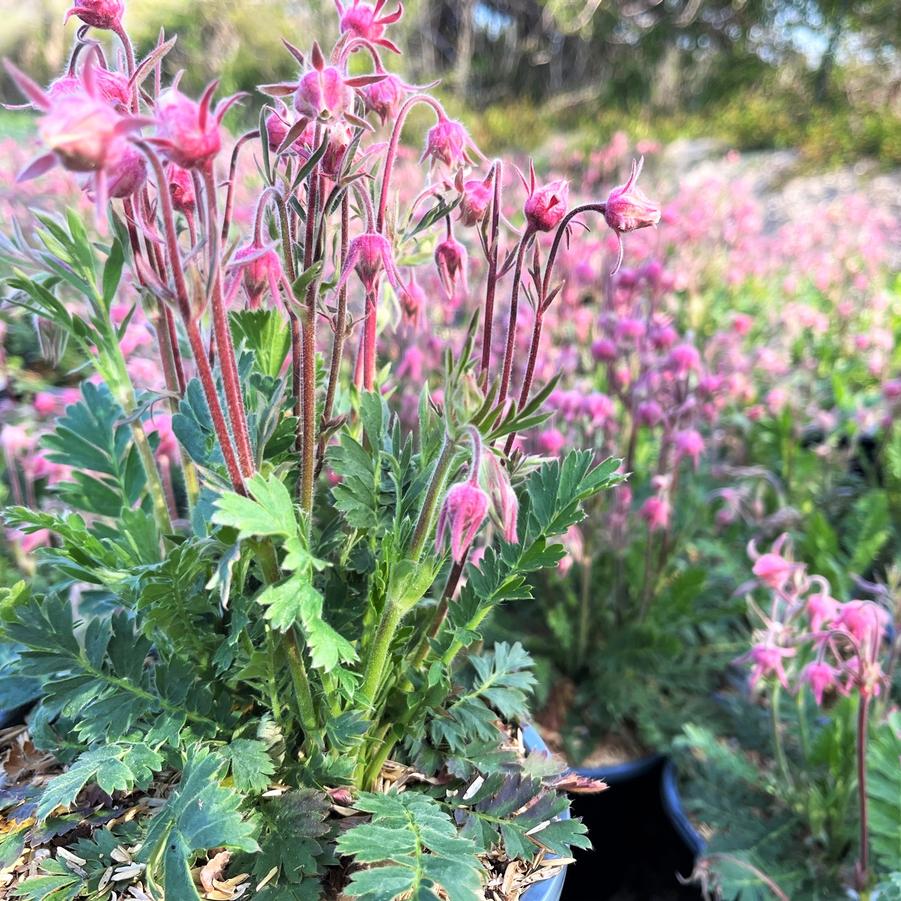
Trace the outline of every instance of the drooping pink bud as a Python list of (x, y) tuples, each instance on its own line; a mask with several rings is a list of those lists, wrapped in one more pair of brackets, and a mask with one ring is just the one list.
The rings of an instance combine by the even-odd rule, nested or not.
[(194, 182), (190, 172), (171, 163), (167, 169), (167, 178), (174, 209), (186, 216), (192, 216), (196, 210), (197, 201)]
[(889, 623), (889, 616), (887, 611), (872, 601), (853, 600), (841, 605), (834, 621), (836, 627), (845, 629), (861, 644), (866, 644), (881, 639)]
[(672, 348), (669, 354), (668, 361), (669, 368), (679, 377), (685, 377), (693, 371), (698, 371), (701, 366), (701, 359), (700, 354), (696, 348), (692, 345), (687, 343), (683, 343)]
[(343, 123), (335, 123), (329, 130), (328, 143), (321, 164), (323, 173), (332, 178), (338, 178), (342, 169), (347, 151), (353, 139), (351, 129)]
[(67, 11), (65, 21), (74, 16), (89, 26), (102, 29), (113, 30), (121, 28), (121, 22), (124, 11), (124, 3), (120, 0), (75, 0), (75, 5)]
[(669, 525), (672, 509), (668, 500), (662, 496), (650, 496), (643, 504), (640, 511), (640, 516), (647, 524), (649, 531), (660, 531), (666, 529)]
[(542, 452), (551, 456), (557, 456), (563, 449), (566, 445), (566, 437), (557, 428), (550, 428), (541, 432), (538, 437), (538, 445)]
[(455, 562), (460, 563), (486, 519), (490, 502), (488, 494), (470, 479), (450, 487), (439, 515), (436, 533), (436, 548), (440, 554), (449, 532), (452, 556)]
[(111, 198), (121, 199), (130, 197), (137, 193), (146, 181), (147, 175), (147, 164), (144, 155), (134, 147), (130, 145), (125, 145), (121, 158), (108, 170), (108, 191)]
[(49, 109), (39, 122), (39, 133), (43, 141), (66, 170), (92, 174), (118, 162), (126, 147), (124, 120), (110, 105), (83, 90), (77, 93), (64, 95), (53, 101)]
[(806, 666), (802, 672), (801, 679), (810, 685), (818, 706), (822, 706), (824, 693), (827, 689), (841, 687), (838, 678), (840, 674), (838, 670), (824, 661), (813, 661)]
[(532, 231), (547, 232), (551, 231), (557, 227), (566, 215), (569, 191), (568, 181), (558, 179), (536, 189), (534, 165), (530, 169), (531, 185), (531, 192), (525, 203), (524, 212), (529, 227)]
[(388, 74), (383, 80), (367, 86), (361, 91), (367, 109), (377, 114), (382, 124), (395, 120), (403, 101), (406, 89), (403, 82), (396, 76)]
[(806, 601), (806, 611), (810, 621), (811, 630), (818, 633), (824, 625), (831, 624), (835, 619), (841, 606), (839, 602), (824, 592), (811, 594)]
[(636, 419), (640, 425), (653, 428), (659, 424), (663, 419), (663, 410), (660, 404), (654, 400), (649, 400), (639, 403), (636, 412)]
[(618, 259), (613, 271), (617, 271), (621, 265), (624, 253), (622, 234), (642, 228), (656, 225), (660, 222), (661, 212), (660, 205), (652, 201), (637, 187), (637, 181), (643, 166), (643, 157), (637, 163), (633, 161), (630, 176), (625, 184), (613, 189), (607, 199), (605, 210), (605, 219), (608, 225), (617, 235), (619, 246)]
[(688, 429), (676, 433), (674, 440), (676, 451), (679, 457), (690, 457), (695, 468), (697, 468), (700, 457), (705, 448), (705, 443), (703, 438), (697, 430), (692, 429)]
[(617, 348), (614, 342), (606, 338), (599, 338), (592, 343), (592, 355), (597, 362), (612, 362), (617, 358), (618, 354)]
[(659, 204), (652, 201), (636, 186), (643, 164), (643, 158), (637, 162), (633, 161), (630, 176), (625, 184), (612, 190), (606, 202), (605, 218), (610, 228), (619, 234), (630, 232), (641, 228), (658, 225), (661, 213)]
[(158, 97), (156, 108), (157, 137), (151, 139), (171, 162), (185, 169), (198, 169), (206, 167), (221, 150), (222, 145), (221, 118), (236, 98), (232, 97), (222, 101), (214, 112), (209, 108), (216, 86), (214, 82), (206, 89), (199, 102), (190, 99), (173, 86)]
[(416, 280), (415, 276), (411, 276), (410, 280), (404, 284), (399, 297), (401, 305), (403, 321), (416, 327), (422, 320), (424, 313), (427, 299), (425, 293)]
[(465, 247), (451, 236), (436, 246), (435, 259), (440, 280), (448, 299), (453, 299), (459, 280), (464, 292), (468, 292), (467, 270), (468, 256)]
[(507, 468), (502, 465), (493, 452), (488, 452), (485, 457), (486, 485), (494, 513), (499, 521), (504, 539), (511, 544), (517, 540), (517, 529), (519, 505), (517, 496), (512, 486)]
[(400, 52), (396, 46), (384, 37), (386, 27), (399, 21), (403, 14), (403, 7), (401, 3), (391, 14), (380, 15), (388, 0), (377, 0), (375, 6), (360, 0), (353, 0), (352, 6), (346, 7), (341, 0), (335, 0), (340, 17), (340, 30), (342, 34), (362, 39), (387, 48), (395, 52)]
[(268, 289), (272, 303), (278, 302), (280, 294), (280, 286), (285, 278), (280, 256), (273, 248), (254, 243), (236, 250), (229, 267), (233, 274), (233, 281), (228, 290), (227, 302), (230, 304), (236, 293), (238, 283), (242, 284), (247, 295), (249, 309), (259, 309), (263, 297)]
[(485, 217), (491, 204), (493, 195), (493, 177), (490, 173), (484, 180), (478, 179), (468, 179), (459, 186), (462, 196), (460, 207), (460, 220), (465, 226), (472, 227), (478, 225)]
[(340, 290), (346, 283), (352, 271), (356, 271), (368, 295), (378, 291), (379, 275), (384, 271), (392, 287), (400, 297), (404, 289), (390, 243), (383, 235), (374, 232), (364, 234), (354, 239), (349, 246), (348, 253), (336, 289)]
[(793, 563), (777, 553), (764, 553), (755, 562), (752, 571), (759, 580), (772, 589), (777, 590), (783, 586), (789, 577), (797, 568), (797, 564)]
[(788, 689), (788, 682), (783, 663), (784, 659), (795, 656), (795, 649), (779, 647), (765, 643), (754, 646), (751, 650), (750, 657), (754, 664), (750, 679), (752, 689), (756, 687), (760, 680), (772, 675), (776, 677), (783, 688)]
[(449, 119), (445, 116), (441, 116), (436, 124), (428, 132), (425, 150), (420, 161), (428, 158), (439, 161), (452, 168), (472, 163), (467, 151), (475, 148), (466, 129), (460, 122)]
[(345, 75), (335, 66), (323, 66), (322, 69), (312, 68), (301, 77), (294, 95), (294, 107), (301, 116), (313, 120), (339, 117), (351, 110), (354, 100), (354, 91), (345, 81)]

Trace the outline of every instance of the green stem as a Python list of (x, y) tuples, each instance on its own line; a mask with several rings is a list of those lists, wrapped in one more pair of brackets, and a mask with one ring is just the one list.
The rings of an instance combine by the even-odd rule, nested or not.
[(431, 532), (434, 516), (454, 454), (455, 444), (446, 433), (443, 445), (434, 469), (411, 541), (409, 555), (414, 560), (418, 560), (428, 537)]
[(788, 788), (794, 790), (795, 786), (790, 772), (782, 738), (780, 723), (779, 710), (781, 687), (777, 684), (773, 691), (770, 704), (771, 722), (775, 752), (781, 775)]
[(377, 631), (370, 650), (365, 669), (362, 690), (364, 696), (368, 701), (370, 709), (374, 708), (376, 699), (380, 686), (392, 640), (403, 615), (402, 611), (391, 599), (387, 599), (380, 619)]
[(297, 636), (296, 629), (292, 628), (284, 635), (284, 644), (291, 678), (297, 703), (300, 720), (305, 732), (307, 741), (312, 741), (318, 739), (319, 729), (309, 678)]
[(577, 664), (580, 668), (584, 664), (588, 646), (588, 638), (590, 615), (591, 578), (591, 558), (587, 553), (582, 564), (580, 600), (579, 632), (577, 638)]

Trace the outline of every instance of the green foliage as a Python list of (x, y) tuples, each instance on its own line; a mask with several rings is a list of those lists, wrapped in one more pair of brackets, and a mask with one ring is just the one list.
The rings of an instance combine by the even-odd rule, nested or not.
[(221, 847), (248, 852), (256, 851), (257, 824), (240, 812), (241, 796), (219, 783), (228, 762), (222, 756), (197, 748), (189, 752), (178, 787), (169, 798), (163, 810), (153, 818), (145, 836), (140, 859), (147, 864), (150, 884), (158, 886), (167, 897), (189, 900), (200, 898), (190, 874), (190, 863), (195, 853)]
[(896, 866), (901, 858), (901, 715), (896, 712), (890, 715), (874, 732), (868, 757), (868, 793), (870, 804), (869, 825), (872, 851), (882, 868), (887, 871)]
[(162, 757), (147, 745), (139, 743), (100, 745), (81, 755), (66, 771), (49, 782), (42, 795), (36, 811), (39, 821), (44, 820), (58, 807), (70, 807), (75, 801), (79, 793), (89, 782), (94, 783), (110, 796), (114, 792), (130, 792), (136, 788), (146, 788), (154, 774), (162, 769)]
[(358, 863), (371, 866), (353, 873), (347, 893), (364, 901), (391, 901), (411, 893), (418, 898), (439, 898), (441, 889), (451, 901), (468, 901), (479, 893), (481, 868), (476, 855), (476, 845), (470, 840), (459, 835), (452, 819), (436, 801), (422, 794), (406, 792), (401, 794), (363, 795), (356, 802), (357, 809), (373, 814), (373, 822), (356, 826), (340, 835), (337, 845), (339, 853), (354, 857)]

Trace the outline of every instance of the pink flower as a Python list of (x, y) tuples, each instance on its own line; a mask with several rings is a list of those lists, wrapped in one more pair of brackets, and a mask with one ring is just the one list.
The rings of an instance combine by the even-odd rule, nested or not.
[(390, 41), (384, 38), (386, 27), (399, 21), (403, 14), (403, 7), (401, 3), (391, 14), (380, 15), (388, 0), (376, 0), (374, 8), (371, 4), (354, 0), (351, 6), (346, 7), (342, 0), (335, 0), (340, 18), (340, 33), (368, 41), (398, 53), (399, 49)]
[(744, 336), (748, 334), (753, 324), (753, 318), (747, 314), (737, 313), (733, 315), (732, 324), (734, 331), (740, 336)]
[(363, 285), (367, 294), (372, 294), (377, 291), (380, 274), (384, 271), (392, 287), (399, 296), (403, 294), (404, 288), (394, 258), (393, 251), (389, 242), (383, 235), (376, 233), (366, 233), (354, 239), (351, 243), (336, 289), (340, 290), (346, 283), (351, 272), (355, 270)]
[(643, 157), (637, 162), (633, 161), (630, 176), (626, 183), (612, 190), (606, 202), (605, 217), (607, 224), (616, 234), (619, 240), (619, 257), (614, 272), (621, 264), (624, 251), (621, 235), (625, 233), (651, 226), (655, 226), (660, 222), (661, 210), (659, 204), (652, 201), (637, 187), (637, 181), (643, 166)]
[(401, 304), (402, 318), (408, 324), (416, 326), (421, 323), (427, 300), (426, 295), (412, 274), (410, 280), (402, 286), (399, 298)]
[(436, 550), (440, 552), (449, 531), (451, 550), (454, 561), (458, 563), (462, 561), (466, 552), (486, 519), (490, 501), (489, 496), (471, 479), (450, 487), (439, 515), (436, 534)]
[(276, 303), (280, 296), (280, 286), (285, 278), (280, 256), (273, 248), (256, 244), (252, 244), (238, 249), (232, 259), (229, 267), (234, 273), (232, 282), (227, 290), (226, 302), (229, 306), (233, 302), (239, 284), (243, 284), (248, 300), (248, 308), (253, 309), (259, 308), (263, 297), (268, 289), (272, 303)]
[(174, 209), (186, 216), (193, 216), (197, 202), (194, 182), (190, 172), (171, 163), (167, 170), (167, 177), (171, 197)]
[(783, 665), (783, 660), (794, 656), (796, 652), (794, 648), (784, 648), (764, 643), (753, 646), (749, 658), (755, 663), (749, 680), (753, 690), (761, 679), (773, 674), (784, 688), (788, 689), (788, 681)]
[(50, 530), (42, 529), (28, 533), (15, 529), (10, 529), (6, 531), (7, 540), (12, 544), (17, 545), (22, 553), (26, 555), (32, 554), (38, 547), (50, 545)]
[(644, 336), (646, 329), (644, 321), (638, 318), (626, 317), (616, 323), (614, 334), (617, 341), (624, 342), (633, 342)]
[(30, 449), (34, 442), (25, 428), (21, 426), (10, 424), (6, 424), (0, 430), (0, 445), (7, 455), (14, 457)]
[(697, 468), (699, 459), (705, 448), (705, 443), (703, 438), (697, 430), (691, 429), (676, 432), (675, 439), (675, 445), (677, 453), (681, 458), (687, 456), (692, 459), (694, 467)]
[(132, 196), (138, 192), (145, 182), (147, 177), (147, 165), (144, 155), (134, 147), (130, 145), (125, 145), (121, 158), (108, 170), (108, 193), (111, 198), (123, 199)]
[(806, 602), (806, 611), (809, 618), (812, 631), (817, 632), (826, 624), (833, 623), (841, 607), (840, 602), (823, 592), (810, 594)]
[(668, 361), (669, 367), (680, 377), (685, 377), (693, 371), (699, 371), (701, 366), (701, 359), (698, 351), (693, 345), (686, 343), (682, 343), (672, 348), (669, 354)]
[(508, 472), (493, 453), (488, 452), (485, 459), (485, 467), (487, 475), (486, 483), (493, 510), (500, 522), (503, 536), (506, 541), (511, 543), (517, 540), (517, 529), (519, 505), (518, 499), (512, 486)]
[(654, 427), (660, 423), (663, 419), (664, 414), (661, 406), (657, 401), (651, 400), (640, 402), (637, 408), (636, 413), (636, 418), (639, 424), (648, 427)]
[(228, 109), (238, 98), (234, 96), (221, 101), (214, 111), (210, 109), (213, 94), (217, 85), (214, 81), (204, 92), (199, 102), (192, 100), (173, 87), (161, 94), (156, 104), (157, 137), (149, 139), (159, 147), (168, 160), (185, 169), (200, 169), (210, 165), (214, 157), (220, 152), (222, 144), (221, 122)]
[(809, 684), (813, 692), (817, 705), (822, 706), (824, 693), (827, 689), (841, 687), (838, 678), (840, 674), (838, 670), (824, 661), (815, 661), (808, 664), (802, 671), (801, 679)]
[(797, 566), (777, 553), (765, 553), (756, 560), (752, 571), (759, 580), (772, 589), (780, 589)]
[(536, 189), (534, 165), (530, 165), (530, 194), (525, 203), (524, 210), (529, 229), (533, 231), (548, 232), (556, 228), (566, 215), (567, 209), (569, 189), (568, 182), (559, 179)]
[(640, 516), (647, 524), (649, 531), (659, 531), (667, 528), (669, 524), (672, 511), (670, 503), (665, 497), (659, 496), (650, 496), (643, 504), (640, 511)]
[(92, 27), (110, 30), (116, 30), (121, 28), (121, 21), (124, 10), (124, 3), (120, 0), (75, 0), (75, 5), (67, 11), (65, 21), (74, 16), (78, 17), (83, 22)]
[(336, 67), (323, 65), (322, 68), (313, 68), (301, 77), (294, 95), (294, 107), (301, 116), (311, 120), (341, 117), (352, 109), (354, 98), (354, 91), (346, 82), (344, 74)]
[(465, 127), (459, 122), (450, 119), (442, 115), (437, 123), (429, 130), (426, 141), (426, 146), (420, 161), (430, 158), (441, 162), (452, 168), (473, 163), (467, 152), (470, 149), (477, 151)]
[(605, 338), (599, 338), (592, 343), (592, 355), (597, 362), (611, 362), (615, 360), (618, 354), (617, 348), (613, 341)]
[(544, 453), (553, 456), (558, 455), (567, 444), (565, 436), (556, 428), (550, 428), (543, 431), (538, 437), (538, 446)]
[(123, 125), (125, 121), (106, 101), (92, 96), (85, 90), (55, 99), (41, 120), (38, 127), (41, 139), (65, 169), (76, 172), (95, 173), (117, 163), (121, 158), (126, 145)]
[(56, 412), (57, 408), (57, 396), (49, 392), (38, 392), (35, 396), (33, 403), (34, 410), (40, 416), (47, 416)]
[(172, 426), (172, 418), (170, 414), (154, 413), (148, 423), (148, 431), (156, 433), (159, 438), (159, 444), (156, 452), (158, 457), (164, 457), (172, 461), (178, 458), (178, 444)]
[(853, 600), (839, 606), (838, 612), (834, 619), (834, 627), (846, 629), (861, 645), (870, 643), (874, 640), (880, 641), (889, 623), (889, 615), (883, 608), (871, 601)]
[(361, 92), (367, 109), (377, 114), (382, 124), (394, 120), (398, 113), (407, 89), (405, 85), (398, 77), (391, 74), (386, 74), (385, 78), (380, 81), (367, 86)]
[(461, 216), (460, 221), (465, 225), (471, 227), (478, 225), (485, 217), (492, 201), (493, 193), (492, 187), (494, 178), (490, 175), (483, 180), (479, 179), (471, 179), (464, 181), (460, 187), (462, 198), (460, 205)]
[(437, 245), (435, 252), (435, 260), (440, 280), (448, 299), (452, 299), (455, 295), (458, 279), (464, 292), (468, 292), (467, 271), (468, 256), (465, 247), (451, 236)]

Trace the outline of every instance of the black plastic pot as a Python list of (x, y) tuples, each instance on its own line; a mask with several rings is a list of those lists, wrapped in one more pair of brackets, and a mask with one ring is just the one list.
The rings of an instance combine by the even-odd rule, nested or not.
[(609, 790), (598, 795), (576, 796), (572, 811), (586, 823), (594, 851), (574, 853), (577, 863), (568, 875), (562, 898), (583, 901), (694, 901), (701, 897), (698, 887), (681, 882), (693, 871), (695, 861), (705, 844), (685, 815), (679, 797), (674, 763), (663, 755), (655, 755), (617, 766), (576, 770), (581, 774), (608, 782)]
[[(559, 901), (563, 895), (568, 867), (561, 867), (553, 877), (532, 886), (525, 891), (522, 896), (522, 901)], [(531, 726), (523, 726), (523, 739), (527, 752), (531, 753), (538, 752), (549, 753), (548, 749), (538, 732)], [(565, 813), (562, 818), (569, 818), (569, 813)]]

